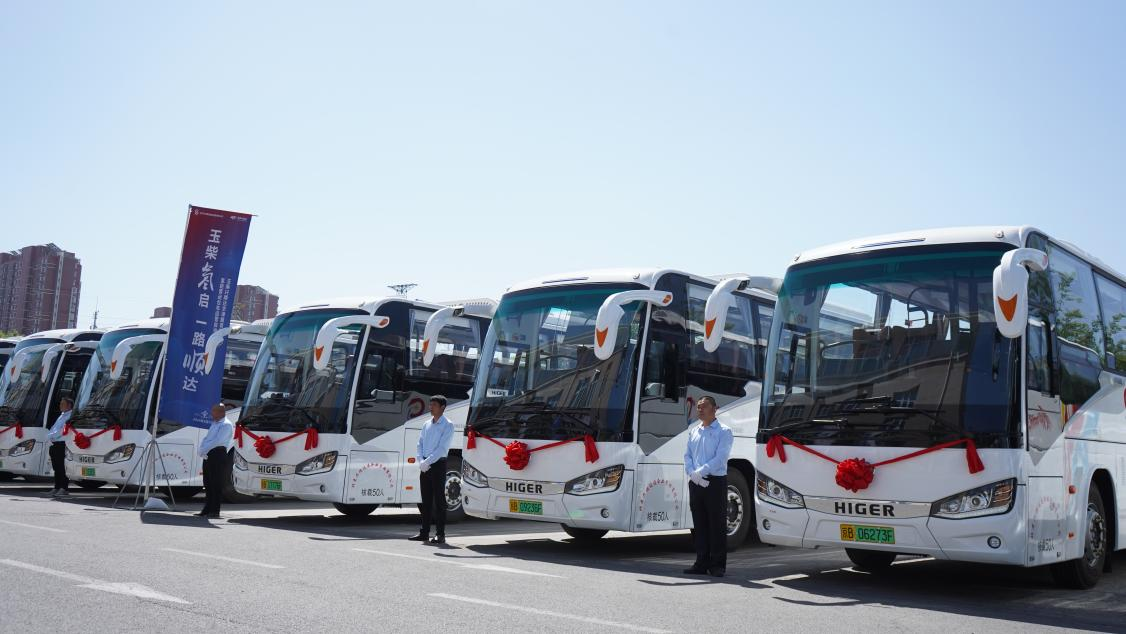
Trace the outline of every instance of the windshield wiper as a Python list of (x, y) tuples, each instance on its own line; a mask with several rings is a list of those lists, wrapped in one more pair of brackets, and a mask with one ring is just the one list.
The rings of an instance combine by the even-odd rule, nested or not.
[(114, 425), (120, 425), (121, 421), (120, 417), (108, 407), (100, 405), (87, 405), (75, 416), (75, 420), (92, 420), (96, 419), (102, 414), (108, 423)]
[(799, 421), (784, 423), (776, 427), (771, 427), (760, 430), (765, 433), (772, 434), (779, 433), (783, 431), (795, 429), (812, 425), (824, 426), (831, 425), (838, 427), (848, 422), (846, 418), (825, 419), (817, 418), (805, 419)]
[[(263, 403), (260, 407), (264, 409), (271, 406), (277, 407), (289, 412), (296, 411), (303, 415), (314, 427), (319, 427), (320, 421), (315, 417), (305, 408), (281, 401), (268, 401)], [(260, 411), (256, 416), (268, 416), (270, 415)]]
[(502, 406), (502, 409), (513, 411), (518, 414), (522, 411), (536, 415), (540, 414), (562, 416), (575, 423), (587, 430), (593, 432), (597, 431), (596, 427), (590, 423), (582, 419), (576, 414), (569, 412), (562, 408), (551, 407), (545, 402), (530, 402), (526, 403), (517, 403), (506, 406)]

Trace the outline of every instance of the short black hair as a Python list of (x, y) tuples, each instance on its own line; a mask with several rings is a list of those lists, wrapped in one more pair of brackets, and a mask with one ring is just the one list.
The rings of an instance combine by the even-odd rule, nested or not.
[(447, 400), (445, 396), (441, 395), (435, 395), (430, 398), (430, 402), (439, 404), (441, 407), (445, 408), (447, 405)]
[(717, 407), (717, 403), (713, 397), (709, 395), (703, 395), (698, 399), (698, 403), (701, 402), (707, 401), (711, 403), (712, 407)]
[(64, 396), (59, 399), (60, 405), (65, 402), (67, 405), (73, 407), (74, 403), (73, 399)]

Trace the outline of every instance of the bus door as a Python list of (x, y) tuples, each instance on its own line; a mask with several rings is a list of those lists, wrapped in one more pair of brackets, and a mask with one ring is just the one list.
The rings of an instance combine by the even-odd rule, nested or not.
[(655, 290), (670, 291), (674, 297), (667, 307), (652, 306), (648, 324), (649, 330), (640, 375), (636, 441), (640, 450), (639, 461), (636, 468), (632, 528), (637, 531), (678, 529), (684, 527), (688, 504), (683, 462), (685, 443), (671, 441), (686, 432), (693, 415), (687, 396), (685, 377), (688, 357), (685, 292), (687, 277), (679, 274), (666, 274), (655, 284)]

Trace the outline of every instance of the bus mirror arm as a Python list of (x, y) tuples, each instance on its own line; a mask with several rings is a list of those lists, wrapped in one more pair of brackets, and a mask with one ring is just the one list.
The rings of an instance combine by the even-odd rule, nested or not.
[(1027, 325), (1028, 313), (1029, 270), (1042, 271), (1047, 270), (1048, 256), (1044, 251), (1028, 248), (1019, 248), (1007, 252), (1002, 255), (1000, 264), (994, 269), (992, 282), (993, 290), (993, 307), (998, 331), (1007, 338), (1017, 338), (1023, 334)]
[(641, 301), (660, 306), (667, 306), (672, 303), (673, 296), (672, 292), (652, 290), (634, 290), (615, 293), (607, 297), (602, 304), (596, 316), (594, 337), (595, 341), (594, 352), (596, 357), (601, 360), (606, 360), (610, 358), (616, 346), (616, 340), (619, 324), (624, 316), (623, 305), (636, 301)]
[(141, 335), (124, 339), (117, 344), (114, 349), (111, 357), (110, 366), (110, 379), (117, 380), (121, 378), (125, 367), (125, 360), (132, 349), (138, 345), (145, 343), (156, 342), (163, 344), (167, 341), (167, 334), (151, 334), (149, 335)]
[(313, 366), (316, 371), (325, 370), (331, 358), (332, 343), (340, 333), (341, 329), (349, 326), (358, 325), (369, 326), (373, 328), (384, 328), (391, 322), (389, 317), (378, 315), (347, 315), (329, 320), (321, 327), (316, 336), (313, 349)]
[(221, 328), (212, 333), (206, 342), (204, 354), (205, 374), (209, 374), (214, 366), (216, 354), (220, 345), (224, 342), (231, 332), (231, 327)]
[(422, 352), (422, 362), (425, 367), (430, 367), (436, 352), (438, 336), (443, 328), (459, 317), (464, 314), (464, 306), (449, 306), (435, 312), (427, 319), (421, 344)]
[(725, 327), (726, 315), (733, 299), (733, 293), (738, 290), (754, 289), (767, 292), (776, 295), (781, 291), (782, 279), (763, 276), (740, 276), (723, 280), (712, 291), (706, 301), (704, 312), (704, 328), (705, 336), (703, 344), (705, 352), (712, 353), (718, 349)]

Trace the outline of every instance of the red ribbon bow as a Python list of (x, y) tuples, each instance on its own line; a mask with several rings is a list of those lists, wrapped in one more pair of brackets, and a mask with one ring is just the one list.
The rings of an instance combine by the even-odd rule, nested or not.
[(782, 463), (786, 463), (785, 445), (792, 446), (823, 459), (837, 464), (836, 482), (843, 488), (856, 492), (867, 488), (873, 480), (875, 468), (881, 466), (911, 459), (929, 453), (963, 444), (965, 445), (967, 467), (969, 474), (975, 474), (984, 470), (984, 466), (977, 451), (975, 442), (970, 437), (940, 444), (876, 463), (870, 463), (860, 458), (851, 458), (841, 461), (832, 458), (807, 446), (780, 435), (774, 435), (769, 438), (766, 445), (766, 453), (768, 458), (776, 456)]
[(586, 462), (593, 463), (598, 461), (599, 455), (596, 442), (592, 436), (588, 434), (583, 436), (555, 442), (530, 449), (527, 444), (519, 441), (512, 441), (507, 446), (496, 439), (480, 433), (470, 426), (467, 430), (466, 450), (476, 449), (476, 441), (478, 437), (483, 438), (506, 450), (504, 460), (510, 469), (519, 471), (525, 468), (529, 462), (531, 453), (560, 446), (573, 442), (582, 441), (584, 445), (584, 457)]
[(319, 444), (319, 433), (314, 427), (308, 427), (301, 431), (276, 440), (265, 434), (257, 435), (240, 424), (235, 427), (235, 439), (240, 449), (243, 445), (242, 436), (245, 434), (254, 440), (255, 450), (261, 458), (270, 458), (276, 451), (276, 445), (305, 434), (305, 451), (317, 448)]

